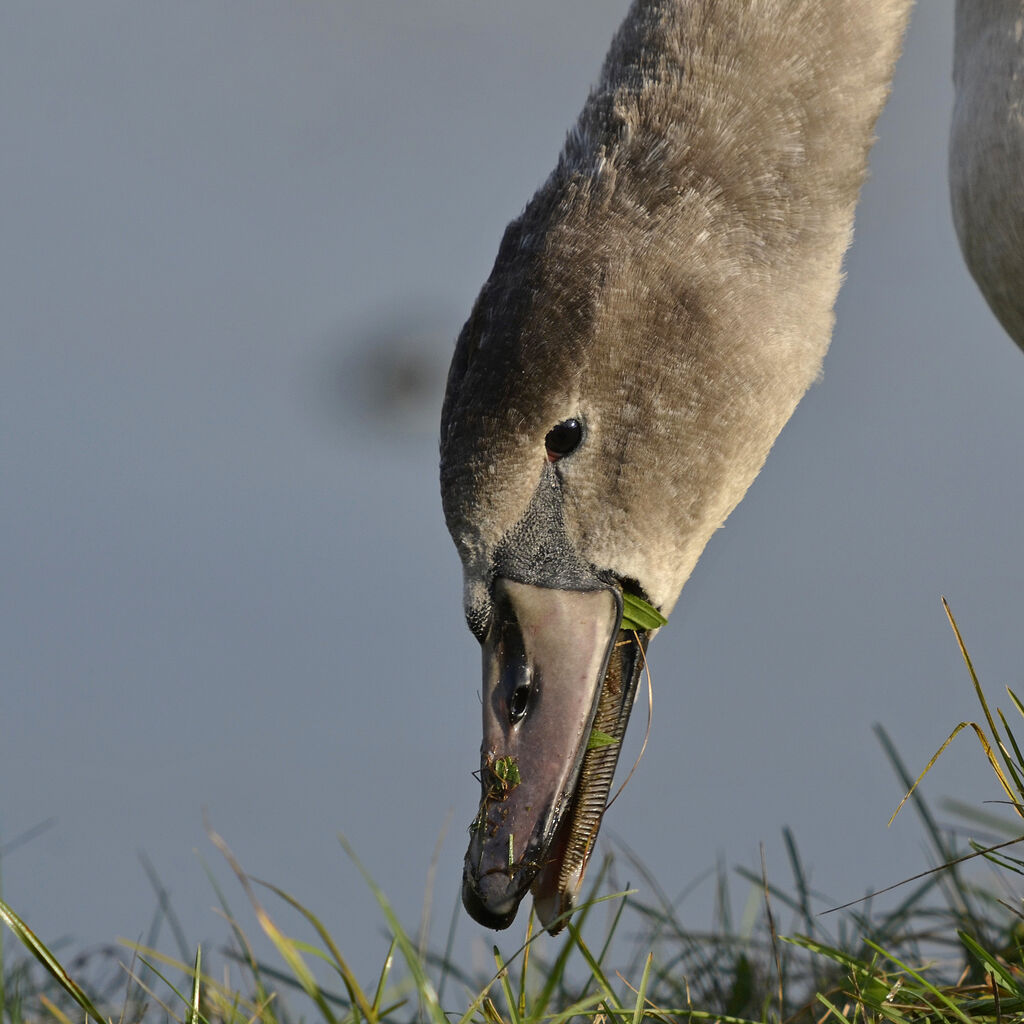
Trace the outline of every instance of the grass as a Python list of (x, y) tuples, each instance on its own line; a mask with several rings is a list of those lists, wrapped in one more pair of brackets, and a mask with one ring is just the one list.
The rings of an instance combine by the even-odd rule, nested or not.
[[(696, 933), (683, 926), (674, 903), (629, 851), (606, 860), (591, 883), (589, 901), (575, 914), (563, 937), (538, 945), (532, 916), (523, 946), (509, 952), (493, 946), (494, 969), (483, 976), (469, 972), (446, 951), (425, 952), (398, 919), (386, 898), (344, 839), (343, 845), (373, 893), (392, 940), (380, 968), (368, 979), (358, 979), (335, 939), (313, 912), (278, 887), (250, 879), (219, 835), (210, 838), (231, 867), (259, 927), (280, 958), (280, 965), (261, 961), (222, 891), (210, 877), (232, 935), (218, 967), (211, 967), (209, 950), (189, 951), (154, 874), (159, 906), (147, 942), (68, 959), (46, 947), (12, 909), (0, 900), (0, 921), (19, 942), (24, 953), (12, 958), (0, 942), (0, 1024), (36, 1022), (172, 1020), (188, 1024), (287, 1024), (302, 1019), (338, 1024), (423, 1021), (435, 1024), (554, 1024), (575, 1019), (599, 1022), (704, 1021), (816, 1024), (930, 1023), (1005, 1024), (1024, 1021), (1024, 913), (1024, 863), (1013, 844), (1024, 841), (1024, 756), (1004, 712), (991, 710), (951, 613), (946, 609), (982, 710), (983, 723), (960, 722), (935, 757), (964, 729), (974, 734), (1006, 797), (1003, 816), (958, 807), (961, 817), (1006, 839), (963, 851), (941, 828), (916, 787), (935, 760), (915, 780), (880, 727), (878, 737), (918, 816), (938, 867), (900, 885), (894, 904), (881, 911), (873, 898), (821, 916), (810, 909), (821, 898), (810, 890), (794, 837), (784, 832), (791, 876), (785, 883), (740, 871), (758, 903), (738, 924), (731, 917), (727, 877), (718, 870), (718, 915), (712, 932)], [(174, 958), (153, 949), (161, 923), (170, 924), (180, 954)], [(644, 899), (616, 882), (623, 868), (643, 879)], [(277, 922), (281, 911), (297, 915), (304, 934), (288, 936)], [(976, 862), (986, 861), (993, 874), (984, 886), (974, 881)], [(1008, 690), (1016, 726), (1024, 705)], [(792, 934), (779, 934), (780, 914), (793, 921)]]

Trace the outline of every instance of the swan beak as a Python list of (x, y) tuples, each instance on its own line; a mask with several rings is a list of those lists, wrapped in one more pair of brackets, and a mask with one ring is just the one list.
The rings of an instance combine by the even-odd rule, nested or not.
[(555, 873), (564, 854), (568, 817), (622, 615), (622, 596), (616, 588), (578, 591), (533, 586), (498, 577), (493, 589), (494, 605), (491, 626), (483, 644), (483, 737), (480, 772), (482, 795), (478, 813), (470, 828), (471, 838), (464, 865), (463, 903), (476, 922), (496, 930), (510, 926), (520, 903), (543, 868), (542, 879)]

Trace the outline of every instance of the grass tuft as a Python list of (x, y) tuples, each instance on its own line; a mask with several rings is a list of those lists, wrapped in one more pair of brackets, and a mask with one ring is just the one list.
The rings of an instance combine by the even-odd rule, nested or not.
[[(131, 967), (116, 964), (125, 989), (118, 1006), (111, 983), (86, 985), (74, 977), (109, 969), (119, 953), (109, 950), (64, 962), (1, 900), (0, 919), (28, 955), (11, 960), (0, 944), (0, 1024), (89, 1021), (127, 1024), (147, 1018), (191, 1024), (289, 1024), (298, 1019), (340, 1024), (556, 1024), (573, 1020), (629, 1024), (643, 1021), (742, 1024), (1015, 1024), (1024, 1023), (1024, 919), (1020, 896), (1024, 859), (1012, 848), (1023, 841), (1024, 759), (1014, 731), (1024, 720), (1024, 703), (1009, 689), (1010, 715), (990, 706), (949, 606), (943, 603), (982, 710), (982, 722), (960, 722), (916, 778), (907, 770), (885, 730), (876, 729), (883, 750), (904, 787), (923, 829), (933, 858), (942, 864), (881, 892), (900, 894), (880, 910), (880, 893), (821, 914), (824, 897), (811, 889), (793, 835), (783, 831), (790, 877), (784, 884), (740, 870), (751, 896), (738, 924), (733, 921), (728, 876), (720, 866), (715, 876), (719, 914), (711, 932), (693, 932), (681, 920), (677, 906), (628, 849), (605, 861), (563, 935), (539, 945), (531, 913), (524, 943), (509, 955), (493, 946), (494, 973), (478, 977), (453, 960), (451, 935), (443, 953), (431, 953), (405, 929), (387, 898), (343, 837), (340, 842), (373, 895), (392, 938), (381, 966), (364, 986), (321, 919), (286, 891), (248, 876), (223, 839), (208, 829), (212, 843), (229, 864), (281, 965), (262, 963), (213, 877), (209, 875), (232, 937), (220, 979), (210, 970), (208, 953), (197, 947), (193, 959), (151, 866), (145, 864), (160, 905), (145, 944), (122, 944), (133, 956)], [(921, 780), (957, 735), (966, 730), (976, 737), (1004, 795), (1005, 815), (958, 806), (959, 817), (1006, 839), (962, 848), (940, 827), (920, 791)], [(258, 896), (260, 889), (309, 927), (308, 939), (287, 935)], [(154, 948), (162, 921), (168, 921), (179, 955), (170, 956)], [(615, 871), (624, 866), (640, 875), (644, 892), (615, 884)], [(985, 859), (994, 874), (984, 886), (974, 881), (971, 867)], [(609, 901), (613, 910), (603, 930), (592, 916), (594, 908)], [(779, 912), (793, 917), (792, 935), (779, 933)], [(231, 980), (231, 968), (242, 972), (241, 982)], [(456, 1001), (445, 993), (462, 989)]]

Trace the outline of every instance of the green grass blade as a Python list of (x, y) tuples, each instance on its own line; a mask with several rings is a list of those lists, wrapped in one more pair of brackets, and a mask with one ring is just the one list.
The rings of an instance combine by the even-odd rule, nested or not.
[(0, 900), (0, 922), (5, 923), (19, 940), (35, 957), (58, 983), (85, 1012), (89, 1016), (101, 1023), (105, 1019), (86, 993), (67, 973), (63, 967), (42, 941), (38, 939), (25, 923), (4, 901)]
[(531, 1014), (530, 1021), (534, 1024), (565, 1024), (570, 1021), (600, 1021), (602, 1015), (595, 1012), (601, 1004), (603, 998), (600, 993), (593, 993), (570, 1004), (563, 1009), (541, 1016)]
[(488, 996), (490, 985), (487, 985), (473, 998), (463, 1015), (458, 1019), (458, 1024), (469, 1024), (474, 1019), (474, 1015), (480, 1012), (484, 1013), (485, 1017), (490, 1020), (493, 1015), (488, 1010), (489, 1001)]
[(452, 902), (452, 910), (447, 931), (444, 951), (439, 961), (441, 969), (438, 985), (438, 994), (439, 1002), (443, 1002), (445, 986), (450, 977), (458, 977), (458, 967), (452, 963), (452, 955), (454, 947), (455, 937), (458, 924), (462, 917), (463, 910), (461, 898), (457, 896)]
[[(832, 1015), (842, 1024), (853, 1024), (850, 1019), (843, 1013), (841, 1009), (820, 993), (816, 995), (816, 999), (829, 1010)], [(854, 1020), (857, 1018), (855, 1012)]]
[(1021, 982), (1001, 959), (986, 950), (975, 940), (965, 932), (958, 931), (958, 936), (966, 948), (985, 966), (986, 970), (1000, 980), (1004, 987), (1012, 993), (1018, 996), (1024, 996), (1024, 989)]
[[(562, 981), (568, 960), (576, 946), (571, 931), (566, 937), (539, 996), (534, 1002), (532, 1017), (537, 1018), (544, 1014), (555, 990)], [(574, 913), (575, 917), (574, 924), (577, 929), (582, 929), (593, 907), (608, 900), (615, 899), (624, 899), (635, 894), (637, 890), (628, 889), (594, 898), (581, 905)], [(600, 873), (594, 883), (594, 890), (600, 885), (608, 866), (603, 862)]]
[(601, 966), (588, 948), (575, 924), (571, 922), (567, 926), (577, 947), (585, 959), (594, 979), (602, 992), (610, 1015), (616, 1015), (624, 1011), (623, 1007), (608, 981)]
[(1024, 705), (1018, 697), (1013, 689), (1009, 687), (1006, 687), (1008, 694), (1021, 717), (1024, 718)]
[[(162, 882), (151, 859), (145, 853), (139, 853), (138, 858), (157, 899), (159, 917), (166, 921), (177, 946), (181, 960), (187, 961), (189, 954), (189, 944), (186, 939), (183, 927), (172, 906), (169, 894)], [(155, 941), (147, 941), (147, 945), (155, 946)]]
[(521, 1019), (519, 1015), (517, 1001), (513, 993), (509, 979), (509, 974), (507, 966), (504, 962), (498, 947), (494, 944), (492, 951), (497, 969), (497, 974), (508, 1009), (511, 1024), (521, 1024)]
[(642, 1024), (647, 990), (653, 961), (653, 952), (648, 954), (637, 991), (637, 996), (632, 1019), (632, 1024)]
[(193, 970), (193, 983), (189, 1008), (189, 1012), (186, 1018), (186, 1024), (200, 1024), (200, 1000), (201, 978), (201, 946), (197, 946), (196, 955)]
[(397, 943), (397, 939), (393, 937), (379, 977), (371, 1009), (373, 1016), (371, 1019), (379, 1017), (381, 1005), (385, 991), (387, 979), (393, 965), (394, 957), (394, 953)]
[(532, 905), (527, 922), (527, 933), (524, 945), (517, 1006), (520, 1018), (525, 1016), (527, 1012), (527, 982), (530, 954), (532, 944), (535, 915)]
[[(245, 1019), (263, 1024), (273, 1024), (273, 1018), (265, 1013), (266, 1006), (279, 999), (277, 992), (268, 995), (260, 989), (265, 994), (261, 1003), (243, 995), (228, 984), (227, 976), (220, 979), (200, 973), (201, 998), (207, 1007), (206, 1014), (200, 1013), (199, 1024), (212, 1020), (233, 1024)], [(191, 1001), (156, 965), (164, 964), (194, 979), (194, 968), (176, 958), (156, 950), (143, 948), (137, 944), (121, 940), (120, 944), (133, 951), (143, 965), (188, 1007)], [(285, 972), (266, 968), (273, 978), (298, 991), (302, 991), (295, 979)], [(223, 954), (232, 962), (248, 967), (248, 963), (240, 953), (225, 949)], [(156, 998), (150, 989), (137, 982), (151, 997)], [(341, 1000), (340, 1005), (348, 1011), (349, 1005)], [(167, 1009), (168, 1018), (178, 1019)]]
[(802, 926), (807, 935), (813, 936), (816, 929), (816, 919), (811, 910), (810, 888), (794, 835), (788, 826), (782, 829), (785, 846), (797, 892), (797, 896)]
[(970, 802), (950, 797), (945, 797), (942, 802), (943, 810), (968, 823), (975, 828), (984, 830), (996, 835), (1003, 835), (1009, 837), (1020, 835), (1019, 821), (1007, 820), (1003, 814), (977, 807)]
[(944, 991), (928, 980), (919, 972), (912, 968), (900, 958), (868, 939), (865, 943), (919, 984), (923, 990), (948, 1009), (963, 1024), (976, 1024), (961, 1008), (953, 998)]
[(1019, 769), (1024, 767), (1024, 757), (1017, 742), (1013, 731), (1001, 709), (996, 710), (1005, 731), (1008, 739), (1013, 749), (1015, 761), (1010, 763), (1010, 767), (1019, 793), (1024, 794), (1024, 787)]
[[(6, 1016), (13, 1020), (13, 1014), (11, 1014), (6, 1000), (5, 989), (5, 983), (6, 969), (4, 955), (4, 945), (3, 941), (4, 929), (0, 927), (0, 1022), (2, 1022)], [(2, 878), (2, 860), (4, 848), (0, 843), (0, 898), (2, 898), (3, 891)]]
[(809, 951), (817, 955), (833, 961), (840, 966), (869, 979), (874, 977), (870, 966), (864, 963), (851, 953), (835, 947), (828, 946), (820, 942), (801, 936), (780, 936), (781, 940)]
[(571, 935), (566, 935), (559, 951), (548, 973), (547, 977), (539, 995), (534, 1002), (534, 1015), (541, 1015), (545, 1013), (557, 987), (564, 978), (565, 970), (574, 947)]
[[(597, 960), (603, 963), (608, 955), (612, 942), (628, 903), (628, 897), (624, 896), (616, 908), (615, 914), (608, 929), (603, 946)], [(611, 860), (607, 856), (602, 863), (602, 867), (594, 886), (593, 891), (597, 891), (601, 883), (610, 870)], [(631, 885), (627, 881), (626, 889)]]
[[(140, 953), (138, 958), (148, 971), (165, 984), (181, 1003), (189, 1007), (189, 999), (182, 991), (152, 963)], [(156, 997), (152, 990), (142, 982), (138, 982), (141, 988), (154, 998)], [(161, 1002), (161, 1003), (170, 1015), (170, 1008)], [(187, 965), (181, 965), (187, 974)]]

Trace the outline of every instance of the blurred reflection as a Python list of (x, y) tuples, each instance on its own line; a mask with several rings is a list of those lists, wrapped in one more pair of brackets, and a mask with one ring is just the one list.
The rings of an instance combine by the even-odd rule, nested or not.
[(362, 427), (396, 436), (437, 432), (445, 381), (457, 327), (454, 321), (445, 324), (438, 316), (397, 318), (392, 316), (361, 332), (357, 331), (345, 337), (330, 358), (330, 367), (320, 380), (327, 385), (326, 397), (333, 417), (338, 418), (347, 429)]

